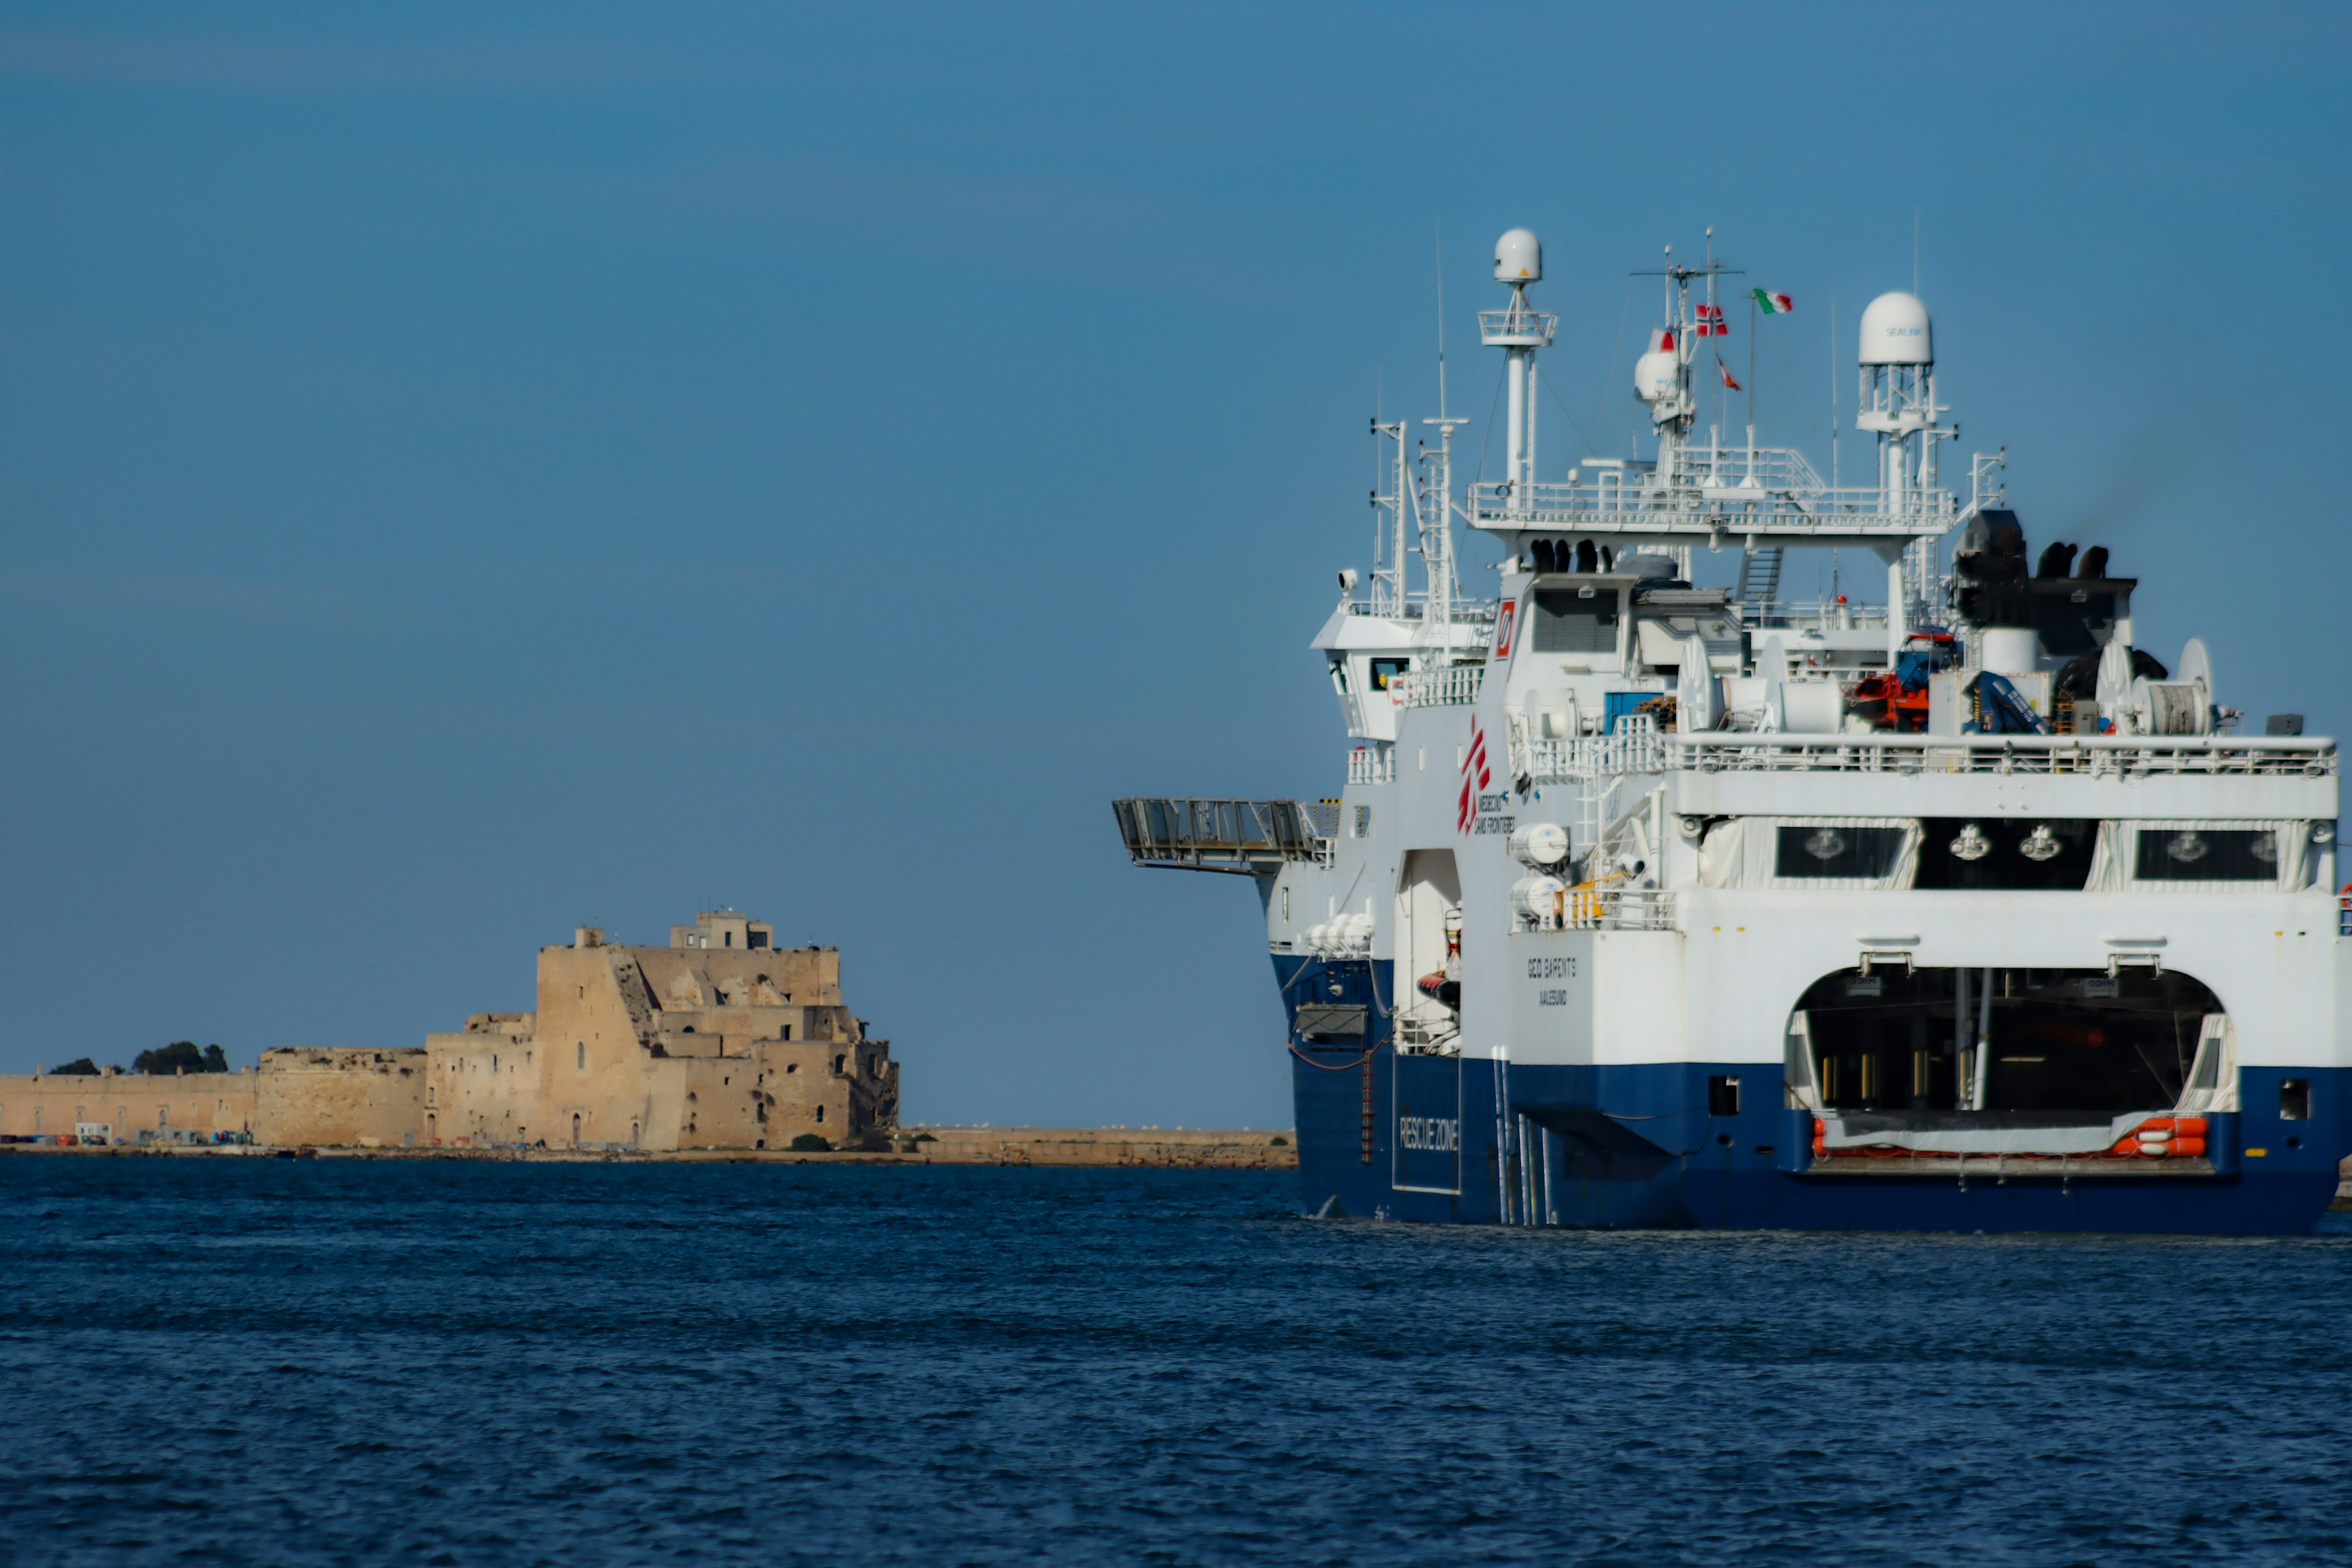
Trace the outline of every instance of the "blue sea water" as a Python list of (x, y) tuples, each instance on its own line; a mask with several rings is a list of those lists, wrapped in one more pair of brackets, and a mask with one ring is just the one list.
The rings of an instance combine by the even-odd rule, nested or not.
[(2004, 1564), (2352, 1562), (2352, 1237), (2274, 1240), (1510, 1232), (1304, 1219), (1289, 1174), (1204, 1172), (23, 1157), (0, 1163), (0, 1557), (22, 1563), (1602, 1563)]

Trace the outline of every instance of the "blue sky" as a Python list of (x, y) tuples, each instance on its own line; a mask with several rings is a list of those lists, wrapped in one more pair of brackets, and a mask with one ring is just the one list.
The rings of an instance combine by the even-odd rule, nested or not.
[(721, 901), (844, 949), (848, 999), (900, 1055), (910, 1119), (1286, 1125), (1288, 1076), (1255, 903), (1243, 881), (1129, 869), (1106, 803), (1121, 792), (1321, 795), (1342, 777), (1344, 738), (1308, 640), (1369, 538), (1370, 413), (1432, 414), (1440, 233), (1454, 404), (1480, 437), (1499, 370), (1471, 341), (1495, 234), (1525, 223), (1548, 245), (1540, 301), (1567, 318), (1546, 368), (1544, 466), (1622, 448), (1634, 344), (1653, 301), (1626, 274), (1704, 241), (1799, 302), (1759, 359), (1763, 433), (1820, 454), (1860, 304), (1918, 273), (1964, 449), (2001, 447), (2030, 538), (2105, 542), (2142, 587), (2140, 636), (2162, 658), (2203, 635), (2228, 703), (2344, 724), (2339, 587), (2347, 561), (2338, 342), (2347, 232), (2347, 12), (2325, 6), (10, 6), (0, 26), (0, 899), (12, 998), (0, 1016), (0, 1068), (197, 1041), (410, 1045), (476, 1011), (530, 1005), (532, 950), (592, 920), (641, 942)]

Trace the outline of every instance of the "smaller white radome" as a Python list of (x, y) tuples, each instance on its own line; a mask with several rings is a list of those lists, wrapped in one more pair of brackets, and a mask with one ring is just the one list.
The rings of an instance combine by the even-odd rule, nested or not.
[(1541, 247), (1538, 238), (1531, 230), (1515, 227), (1502, 235), (1496, 244), (1494, 277), (1498, 280), (1514, 284), (1538, 281), (1542, 275)]

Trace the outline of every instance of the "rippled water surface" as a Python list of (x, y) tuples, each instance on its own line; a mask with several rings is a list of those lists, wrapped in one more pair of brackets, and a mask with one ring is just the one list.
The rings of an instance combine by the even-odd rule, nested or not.
[(1305, 1220), (1286, 1173), (89, 1158), (0, 1158), (0, 1556), (37, 1563), (2352, 1563), (2352, 1237), (2276, 1241), (1522, 1233)]

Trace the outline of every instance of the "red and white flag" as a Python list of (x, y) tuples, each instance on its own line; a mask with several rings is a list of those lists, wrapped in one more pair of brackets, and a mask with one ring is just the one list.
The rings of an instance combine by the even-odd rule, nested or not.
[(1695, 307), (1697, 320), (1694, 333), (1700, 337), (1727, 335), (1728, 329), (1720, 308), (1711, 304), (1701, 303)]
[(1718, 355), (1715, 358), (1724, 386), (1731, 391), (1738, 392), (1744, 390), (1741, 385), (1733, 376)]

